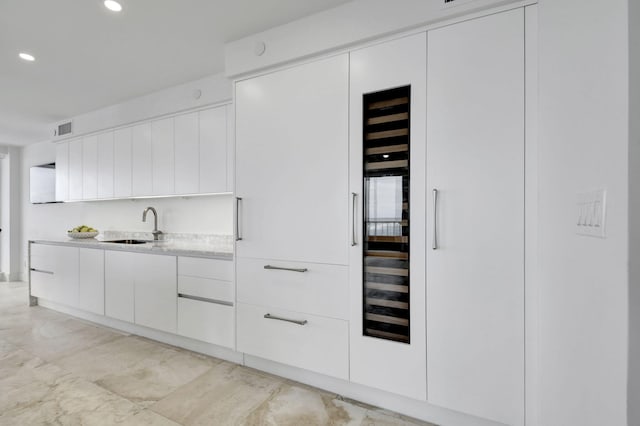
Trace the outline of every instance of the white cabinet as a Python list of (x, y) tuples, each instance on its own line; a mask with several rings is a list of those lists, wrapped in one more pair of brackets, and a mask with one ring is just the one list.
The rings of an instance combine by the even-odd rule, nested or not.
[(83, 196), (83, 148), (82, 139), (75, 139), (68, 142), (69, 146), (69, 200), (82, 200)]
[(113, 144), (113, 160), (114, 166), (113, 187), (114, 197), (119, 198), (132, 196), (132, 137), (133, 127), (119, 129), (114, 131)]
[(236, 84), (236, 193), (242, 200), (239, 219), (242, 240), (237, 245), (238, 257), (299, 261), (348, 265), (348, 115), (348, 96), (349, 74), (348, 54), (334, 57), (241, 81)]
[(55, 196), (56, 201), (66, 201), (69, 197), (69, 142), (61, 142), (56, 144), (56, 198)]
[(236, 192), (241, 199), (238, 221), (241, 240), (237, 243), (238, 293), (243, 302), (237, 306), (237, 349), (246, 353), (344, 379), (348, 379), (348, 322), (342, 319), (347, 316), (348, 280), (348, 159), (349, 73), (348, 54), (333, 57), (241, 81), (236, 84)]
[(105, 289), (104, 285), (105, 279), (105, 263), (104, 259), (105, 253), (103, 249), (97, 249), (79, 248), (79, 283), (78, 308), (90, 312), (101, 315), (105, 314), (104, 305), (105, 301), (104, 294)]
[(135, 275), (135, 323), (144, 326), (176, 334), (177, 298), (177, 286), (176, 257), (136, 253), (128, 253), (136, 259), (134, 267)]
[(30, 259), (31, 277), (31, 294), (50, 301), (73, 307), (78, 307), (78, 280), (79, 252), (78, 248), (32, 243)]
[(132, 196), (139, 196), (150, 195), (153, 193), (152, 162), (151, 123), (143, 123), (132, 127)]
[[(351, 52), (350, 113), (351, 117), (350, 168), (350, 191), (353, 195), (351, 226), (356, 235), (350, 250), (350, 381), (422, 400), (426, 399), (425, 278), (424, 266), (425, 226), (425, 174), (424, 170), (426, 123), (426, 34), (422, 33)], [(366, 208), (369, 217), (362, 217)], [(363, 116), (363, 108), (367, 109), (367, 116)], [(362, 225), (367, 220), (367, 229)]]
[(228, 181), (228, 169), (231, 169), (232, 161), (228, 161), (228, 156), (227, 151), (230, 150), (228, 146), (227, 126), (228, 120), (227, 111), (228, 107), (224, 106), (201, 111), (199, 113), (199, 155), (197, 161), (199, 164), (199, 192), (204, 193), (217, 193), (231, 191)]
[(135, 253), (116, 251), (105, 251), (105, 315), (117, 319), (133, 323), (134, 321), (134, 287), (135, 283), (137, 254)]
[(86, 200), (97, 199), (98, 178), (98, 139), (96, 135), (83, 138), (82, 143), (82, 199)]
[[(427, 297), (428, 399), (433, 404), (511, 425), (522, 425), (524, 421), (524, 102), (524, 19), (522, 8), (430, 31), (428, 44), (427, 169), (427, 193), (438, 190), (437, 205), (428, 197), (428, 241), (437, 245), (437, 250), (429, 248), (427, 256)], [(431, 224), (437, 218), (437, 241)]]
[(182, 257), (178, 257), (178, 334), (191, 338), (231, 348), (235, 347), (235, 289), (233, 281), (233, 262), (224, 260)]
[(151, 122), (151, 142), (152, 146), (150, 154), (152, 159), (152, 195), (170, 195), (175, 193), (174, 171), (174, 117), (164, 119)]
[(110, 131), (98, 135), (97, 140), (97, 198), (114, 198), (114, 132)]
[(175, 194), (193, 194), (199, 192), (200, 160), (199, 121), (199, 112), (181, 115), (175, 117)]

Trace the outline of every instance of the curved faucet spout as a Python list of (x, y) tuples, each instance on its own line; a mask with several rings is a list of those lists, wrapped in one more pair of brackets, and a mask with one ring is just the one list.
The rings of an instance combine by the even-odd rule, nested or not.
[(159, 235), (163, 232), (158, 230), (158, 215), (156, 209), (153, 207), (147, 207), (143, 212), (142, 222), (146, 222), (146, 217), (148, 212), (151, 211), (154, 215), (154, 228), (152, 232), (154, 238), (157, 242)]

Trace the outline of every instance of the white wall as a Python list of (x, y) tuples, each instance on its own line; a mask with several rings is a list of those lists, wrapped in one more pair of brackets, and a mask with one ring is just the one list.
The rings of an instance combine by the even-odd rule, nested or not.
[(630, 255), (629, 305), (630, 311), (629, 350), (628, 425), (640, 425), (640, 419), (640, 118), (640, 3), (636, 0), (629, 0), (630, 62), (630, 148), (629, 152), (630, 182)]
[[(539, 92), (540, 154), (539, 209), (540, 281), (540, 425), (627, 425), (628, 251), (628, 68), (627, 0), (539, 0), (540, 58)], [(607, 239), (578, 236), (573, 232), (577, 216), (576, 193), (605, 185), (608, 191)]]
[(20, 185), (21, 171), (21, 150), (16, 147), (0, 147), (0, 227), (2, 231), (0, 235), (0, 270), (3, 274), (0, 279), (13, 281), (21, 278), (22, 269), (20, 257), (21, 235), (21, 198), (22, 194)]

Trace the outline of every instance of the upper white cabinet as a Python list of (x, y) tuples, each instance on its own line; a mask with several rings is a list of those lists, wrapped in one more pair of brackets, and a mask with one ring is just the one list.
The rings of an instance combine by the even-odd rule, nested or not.
[(427, 193), (437, 192), (437, 198), (429, 197), (427, 213), (429, 250), (426, 260), (427, 296), (428, 400), (436, 405), (511, 425), (524, 425), (524, 124), (525, 86), (524, 18), (522, 8), (445, 27), (430, 32), (428, 45), (427, 126)]
[(97, 198), (98, 172), (98, 138), (95, 136), (84, 137), (82, 141), (82, 191), (83, 195), (81, 199), (88, 200)]
[(354, 382), (423, 400), (427, 396), (425, 321), (425, 216), (426, 84), (426, 34), (422, 33), (351, 52), (350, 114), (351, 118), (350, 141), (350, 192), (352, 196), (352, 211), (349, 220), (353, 236), (350, 248), (350, 378)]
[(55, 161), (56, 165), (56, 201), (64, 201), (69, 199), (69, 142), (61, 142), (56, 144), (56, 157)]
[(199, 192), (199, 178), (201, 165), (199, 160), (200, 154), (199, 125), (199, 113), (191, 113), (175, 117), (175, 194), (191, 194)]
[(97, 154), (97, 198), (114, 198), (114, 132), (108, 131), (97, 136)]
[(237, 244), (237, 257), (246, 257), (346, 265), (348, 261), (348, 115), (349, 67), (347, 54), (326, 59), (238, 82), (236, 88), (236, 194), (242, 198), (238, 217), (241, 241)]
[(143, 123), (132, 128), (132, 196), (138, 196), (151, 195), (153, 192), (152, 187), (153, 183), (152, 172), (152, 152), (151, 127), (151, 123)]
[(121, 198), (132, 196), (132, 142), (133, 128), (129, 127), (120, 129), (114, 130), (113, 150), (114, 148), (113, 159), (114, 163), (113, 168), (114, 190), (114, 197)]
[(75, 139), (68, 142), (69, 152), (69, 161), (68, 165), (69, 171), (69, 200), (82, 200), (83, 196), (83, 146), (82, 139)]
[(150, 153), (152, 161), (152, 195), (169, 195), (175, 193), (174, 170), (174, 117), (164, 119), (151, 122), (151, 150)]
[[(230, 147), (230, 139), (227, 133), (227, 124), (230, 120), (227, 113), (229, 109), (228, 105), (199, 112), (199, 154), (198, 158), (199, 164), (199, 191), (202, 193), (215, 193), (232, 191), (231, 184), (228, 178), (228, 171), (232, 169), (233, 159), (228, 160), (228, 152), (233, 150)], [(176, 176), (176, 182), (179, 180)]]
[(69, 201), (154, 196), (200, 194), (228, 192), (232, 190), (232, 145), (229, 136), (229, 118), (227, 105), (138, 124), (134, 126), (112, 130), (57, 144), (56, 150), (57, 175), (56, 196), (58, 201)]

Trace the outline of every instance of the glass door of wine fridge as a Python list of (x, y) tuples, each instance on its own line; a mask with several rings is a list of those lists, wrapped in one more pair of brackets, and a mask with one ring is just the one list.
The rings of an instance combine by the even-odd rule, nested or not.
[(363, 332), (367, 336), (408, 343), (410, 335), (409, 295), (410, 291), (409, 272), (409, 225), (410, 134), (410, 86), (406, 86), (364, 95), (363, 104), (363, 186), (364, 202), (363, 229), (364, 233), (363, 258)]

